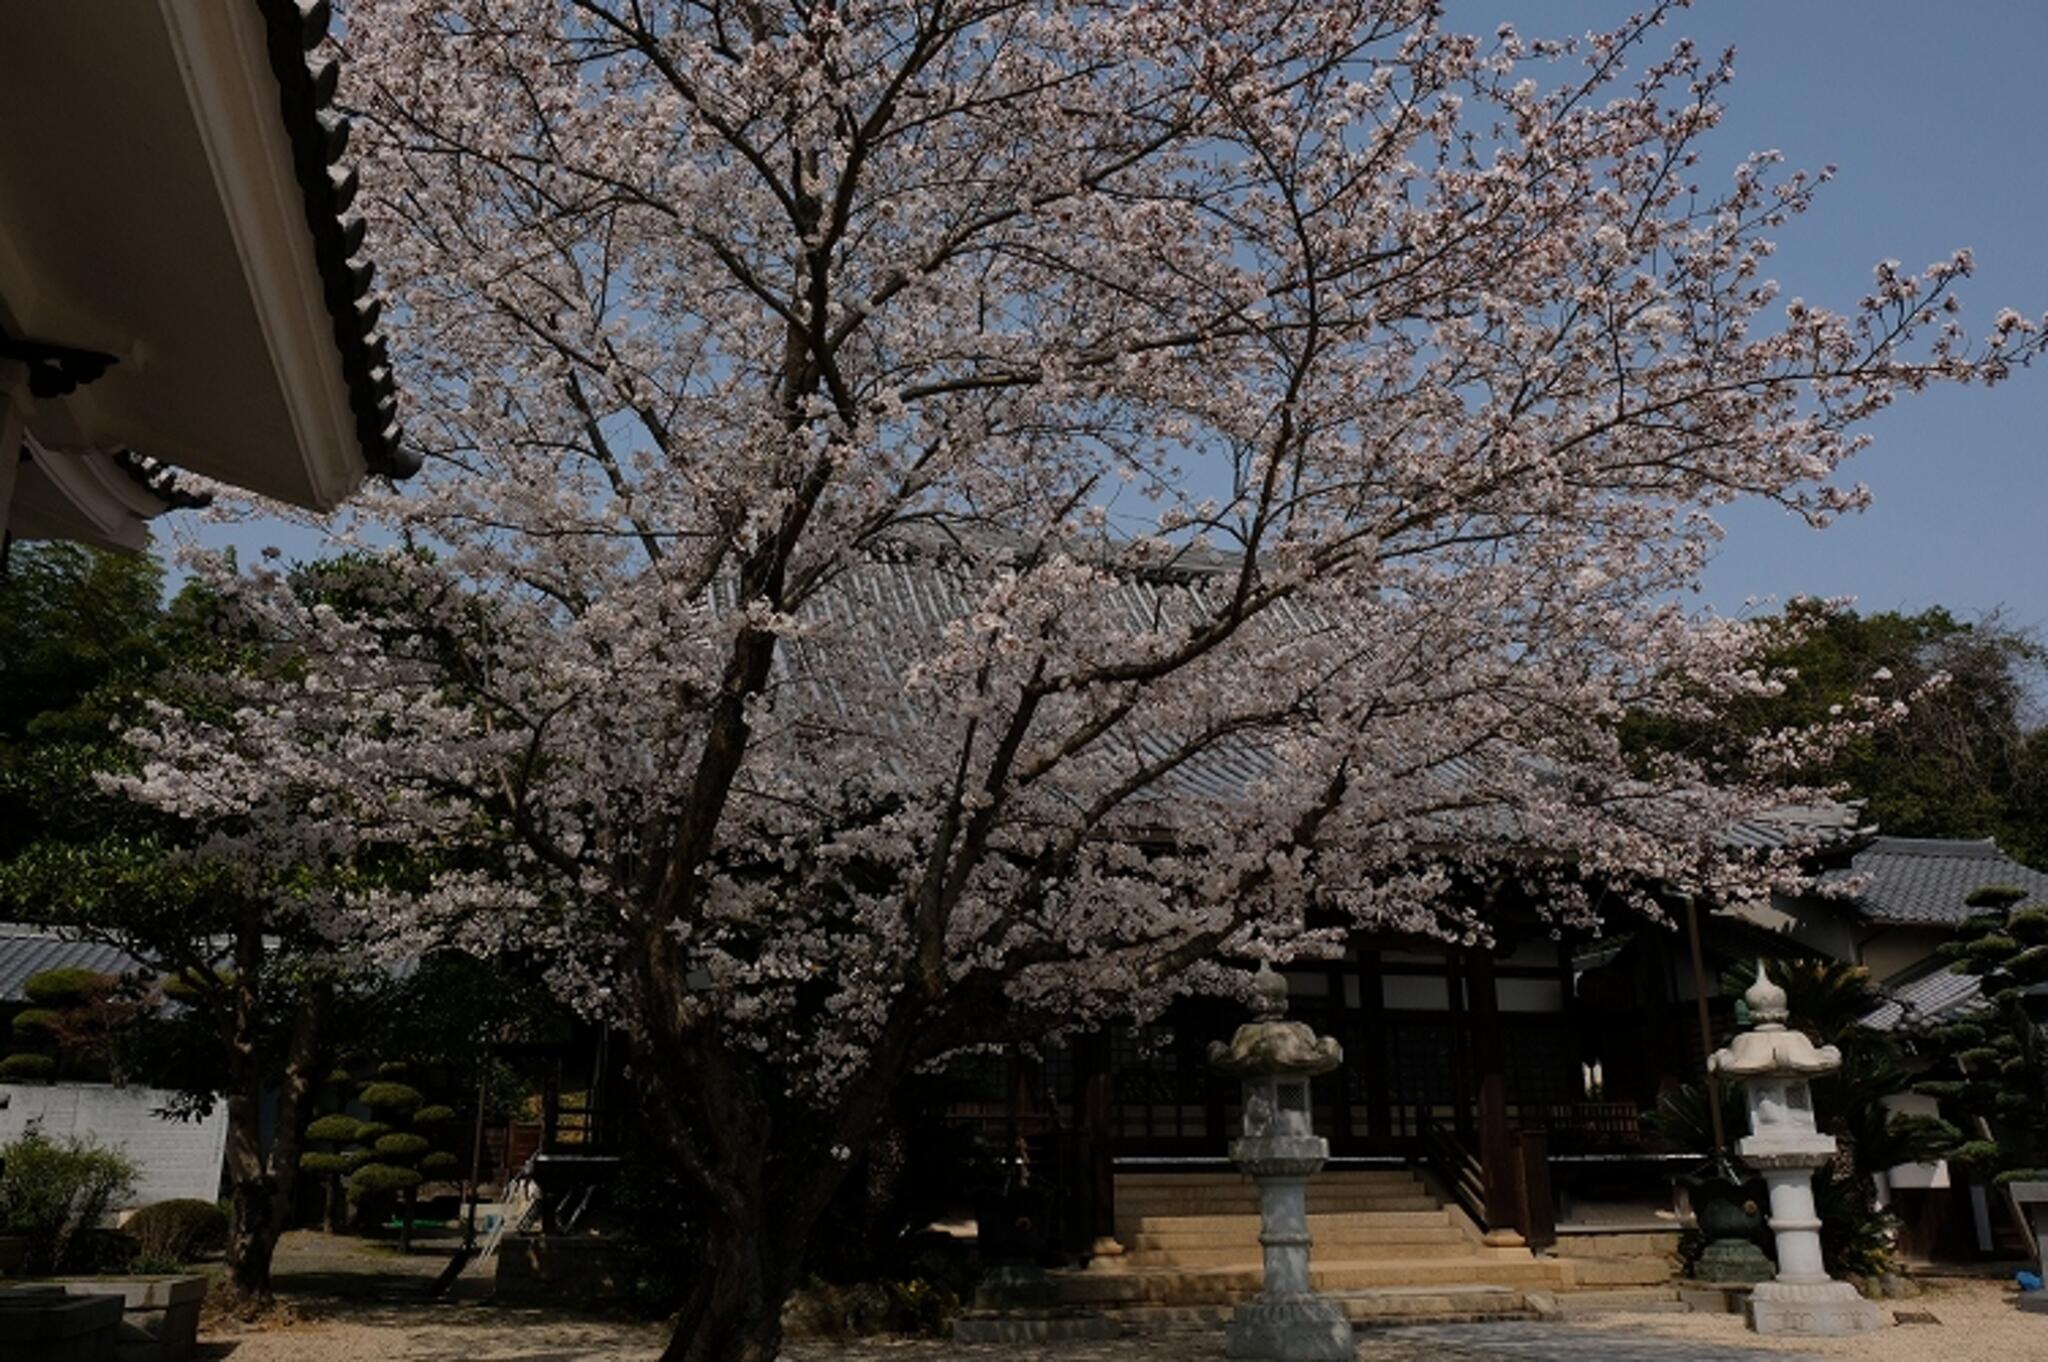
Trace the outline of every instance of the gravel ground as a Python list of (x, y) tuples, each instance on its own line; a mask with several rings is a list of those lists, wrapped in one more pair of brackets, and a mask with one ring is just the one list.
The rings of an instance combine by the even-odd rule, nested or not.
[[(280, 1252), (278, 1284), (287, 1306), (276, 1319), (252, 1327), (221, 1320), (204, 1333), (206, 1357), (247, 1362), (653, 1362), (665, 1338), (663, 1329), (645, 1323), (575, 1317), (558, 1311), (501, 1307), (475, 1300), (424, 1300), (424, 1287), (446, 1260), (430, 1253), (401, 1258), (354, 1241), (294, 1234)], [(2048, 1357), (2048, 1317), (2019, 1313), (2002, 1285), (1974, 1282), (1933, 1282), (1922, 1298), (1884, 1303), (1887, 1319), (1897, 1312), (1932, 1314), (1937, 1323), (1898, 1324), (1858, 1339), (1796, 1341), (1761, 1339), (1747, 1331), (1738, 1315), (1612, 1314), (1558, 1323), (1516, 1323), (1388, 1329), (1361, 1334), (1358, 1362), (1788, 1362), (1853, 1357), (1862, 1362), (2009, 1362)], [(1188, 1362), (1223, 1362), (1221, 1335), (1179, 1334), (1091, 1343), (964, 1346), (928, 1341), (871, 1341), (854, 1344), (794, 1340), (785, 1351), (787, 1362)]]

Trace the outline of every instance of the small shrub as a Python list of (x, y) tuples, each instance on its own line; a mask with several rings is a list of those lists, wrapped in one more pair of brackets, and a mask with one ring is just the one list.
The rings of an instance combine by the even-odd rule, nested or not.
[(15, 1053), (0, 1059), (0, 1081), (18, 1083), (45, 1083), (54, 1079), (58, 1064), (53, 1056), (37, 1053)]
[(115, 982), (111, 976), (87, 969), (75, 967), (59, 967), (30, 976), (22, 985), (23, 996), (38, 1007), (55, 1009), (77, 1006), (104, 994)]
[(371, 1163), (358, 1168), (350, 1177), (350, 1187), (360, 1195), (402, 1191), (415, 1188), (424, 1180), (417, 1170), (379, 1163)]
[(222, 1250), (226, 1244), (229, 1226), (227, 1214), (216, 1203), (195, 1199), (175, 1199), (145, 1207), (130, 1218), (123, 1228), (135, 1241), (142, 1257), (183, 1263)]
[(33, 1007), (16, 1014), (10, 1026), (17, 1043), (40, 1045), (52, 1042), (62, 1029), (63, 1021), (61, 1014), (55, 1010)]
[(360, 1139), (363, 1122), (344, 1114), (337, 1113), (319, 1117), (308, 1125), (305, 1134), (308, 1139), (345, 1144)]
[(172, 1257), (154, 1255), (140, 1252), (127, 1266), (126, 1271), (135, 1275), (167, 1275), (181, 1273), (188, 1265), (184, 1260)]
[(371, 1121), (359, 1123), (353, 1138), (356, 1142), (366, 1145), (371, 1144), (386, 1134), (391, 1133), (392, 1127), (384, 1123)]
[(313, 1176), (340, 1176), (352, 1172), (360, 1163), (348, 1154), (339, 1153), (311, 1152), (301, 1155), (299, 1164), (301, 1171)]
[(452, 1107), (437, 1104), (419, 1108), (413, 1115), (412, 1121), (415, 1126), (430, 1126), (447, 1124), (455, 1119), (456, 1113)]
[(411, 1111), (421, 1105), (423, 1098), (418, 1090), (404, 1083), (388, 1081), (378, 1081), (366, 1085), (360, 1094), (360, 1100), (373, 1110)]
[(388, 1061), (378, 1064), (376, 1071), (379, 1077), (390, 1079), (402, 1079), (410, 1074), (410, 1065), (403, 1061)]
[(459, 1166), (460, 1161), (456, 1155), (447, 1151), (434, 1151), (421, 1159), (418, 1166), (425, 1173), (439, 1173), (452, 1170)]
[(28, 1240), (25, 1268), (30, 1275), (46, 1274), (72, 1267), (111, 1207), (131, 1189), (136, 1171), (132, 1162), (119, 1153), (76, 1138), (59, 1142), (33, 1130), (0, 1150), (0, 1229)]
[(381, 1137), (374, 1142), (373, 1148), (380, 1159), (402, 1162), (410, 1162), (431, 1149), (431, 1143), (426, 1137), (410, 1132), (395, 1132)]

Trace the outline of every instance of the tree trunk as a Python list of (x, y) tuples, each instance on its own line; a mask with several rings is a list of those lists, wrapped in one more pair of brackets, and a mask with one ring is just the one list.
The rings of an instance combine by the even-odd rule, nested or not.
[(416, 1204), (416, 1189), (408, 1187), (402, 1191), (398, 1208), (399, 1224), (399, 1252), (406, 1255), (410, 1252), (412, 1244), (413, 1221)]
[[(227, 1167), (230, 1186), (230, 1226), (225, 1256), (229, 1294), (244, 1312), (265, 1308), (271, 1299), (271, 1271), (277, 1243), (292, 1214), (298, 1164), (300, 1128), (306, 1116), (326, 1018), (328, 990), (324, 984), (312, 984), (298, 1001), (285, 1055), (265, 1056), (262, 988), (266, 958), (261, 908), (251, 903), (237, 925), (232, 1013), (225, 1019), (232, 1081), (228, 1097)], [(276, 1083), (275, 1129), (267, 1148), (262, 1136), (262, 1105), (267, 1084)]]

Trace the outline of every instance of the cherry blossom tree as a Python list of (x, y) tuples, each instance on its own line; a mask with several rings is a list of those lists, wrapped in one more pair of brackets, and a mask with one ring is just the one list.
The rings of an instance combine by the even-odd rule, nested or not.
[[(326, 900), (329, 924), (382, 948), (550, 946), (564, 996), (629, 1025), (704, 1248), (671, 1358), (768, 1359), (810, 1227), (908, 1073), (965, 1049), (1158, 1010), (1180, 990), (1230, 986), (1225, 963), (1331, 949), (1346, 928), (1485, 932), (1447, 886), (1481, 872), (1543, 877), (1560, 916), (1589, 913), (1588, 884), (1736, 892), (1787, 872), (1784, 857), (1730, 858), (1721, 831), (1785, 795), (1756, 773), (1626, 753), (1615, 733), (1625, 711), (1688, 714), (1777, 684), (1745, 665), (1752, 629), (1681, 607), (1718, 537), (1713, 508), (1758, 495), (1822, 525), (1864, 499), (1836, 477), (1865, 417), (1927, 383), (1996, 381), (2040, 349), (2040, 327), (2012, 311), (1966, 336), (1952, 294), (1970, 259), (1878, 267), (1869, 296), (1839, 312), (1782, 296), (1766, 275), (1771, 236), (1809, 205), (1826, 176), (1782, 171), (1771, 154), (1704, 166), (1732, 67), (1656, 34), (1666, 8), (1568, 43), (1449, 33), (1425, 0), (808, 0), (359, 0), (346, 11), (347, 98), (421, 478), (362, 500), (336, 540), (379, 558), (382, 585), (349, 610), (295, 596), (284, 573), (212, 566), (217, 588), (277, 650), (225, 708), (158, 715), (136, 793), (199, 823), (220, 857), (252, 865), (410, 844), (433, 875)], [(1758, 739), (1763, 756), (1797, 757), (1813, 733)]]

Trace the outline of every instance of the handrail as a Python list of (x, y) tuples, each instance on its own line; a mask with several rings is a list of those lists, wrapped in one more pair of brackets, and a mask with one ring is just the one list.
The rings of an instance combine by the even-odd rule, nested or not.
[(1497, 1228), (1488, 1222), (1485, 1174), (1481, 1162), (1457, 1140), (1455, 1135), (1424, 1114), (1419, 1125), (1425, 1161), (1438, 1181), (1482, 1231)]

